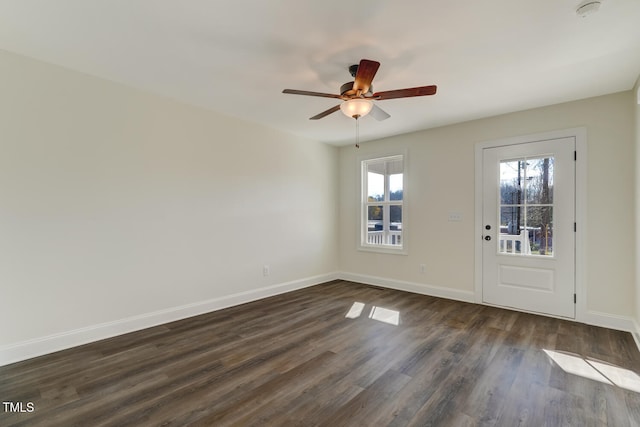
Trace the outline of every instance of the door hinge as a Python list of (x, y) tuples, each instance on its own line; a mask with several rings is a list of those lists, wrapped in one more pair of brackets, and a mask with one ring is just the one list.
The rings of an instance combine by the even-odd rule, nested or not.
[(575, 292), (574, 294), (574, 304), (578, 303), (577, 302), (577, 296)]
[(574, 161), (577, 161), (577, 151), (574, 151)]
[(574, 222), (574, 232), (577, 232), (577, 224), (578, 223)]

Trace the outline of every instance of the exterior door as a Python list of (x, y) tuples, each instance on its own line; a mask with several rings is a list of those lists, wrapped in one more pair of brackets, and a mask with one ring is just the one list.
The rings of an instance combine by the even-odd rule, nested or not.
[(535, 142), (483, 149), (483, 195), (482, 296), (485, 303), (575, 319), (575, 138), (562, 138)]

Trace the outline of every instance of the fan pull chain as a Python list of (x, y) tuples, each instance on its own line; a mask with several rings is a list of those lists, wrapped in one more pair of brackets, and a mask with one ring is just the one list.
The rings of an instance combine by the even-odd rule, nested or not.
[(356, 142), (355, 146), (356, 148), (360, 148), (359, 141), (359, 119), (358, 121), (359, 116), (354, 116), (354, 117), (356, 121)]

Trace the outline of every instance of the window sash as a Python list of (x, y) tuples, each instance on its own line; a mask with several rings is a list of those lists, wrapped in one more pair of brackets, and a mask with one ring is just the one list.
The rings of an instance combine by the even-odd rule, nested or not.
[[(361, 161), (362, 177), (362, 205), (360, 247), (375, 250), (379, 249), (400, 252), (405, 250), (405, 214), (404, 209), (406, 168), (405, 161), (406, 155), (395, 155), (386, 157), (368, 159)], [(369, 173), (376, 173), (384, 176), (384, 183), (383, 200), (369, 200)], [(382, 230), (369, 231), (369, 207), (379, 207), (383, 208), (382, 217)], [(391, 190), (390, 185), (391, 175), (402, 174), (402, 200), (391, 200)], [(394, 205), (401, 208), (400, 230), (391, 230), (391, 209)], [(397, 167), (400, 160), (402, 167)]]

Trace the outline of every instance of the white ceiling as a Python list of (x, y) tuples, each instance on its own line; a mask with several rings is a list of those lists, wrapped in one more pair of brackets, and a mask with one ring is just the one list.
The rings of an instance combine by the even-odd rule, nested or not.
[(599, 13), (581, 19), (574, 14), (579, 0), (489, 0), (397, 0), (332, 0), (314, 1), (292, 0), (0, 0), (0, 48), (122, 83), (227, 114), (263, 124), (310, 139), (340, 145), (354, 142), (355, 122), (338, 112), (318, 121), (309, 121), (310, 117), (337, 104), (334, 99), (281, 94), (284, 88), (338, 93), (340, 85), (352, 79), (346, 68), (364, 58), (382, 62), (373, 84), (376, 92), (432, 84), (439, 85), (436, 96), (381, 101), (377, 104), (392, 116), (381, 123), (368, 116), (359, 123), (362, 141), (489, 116), (631, 89), (640, 72), (640, 0), (603, 0)]

